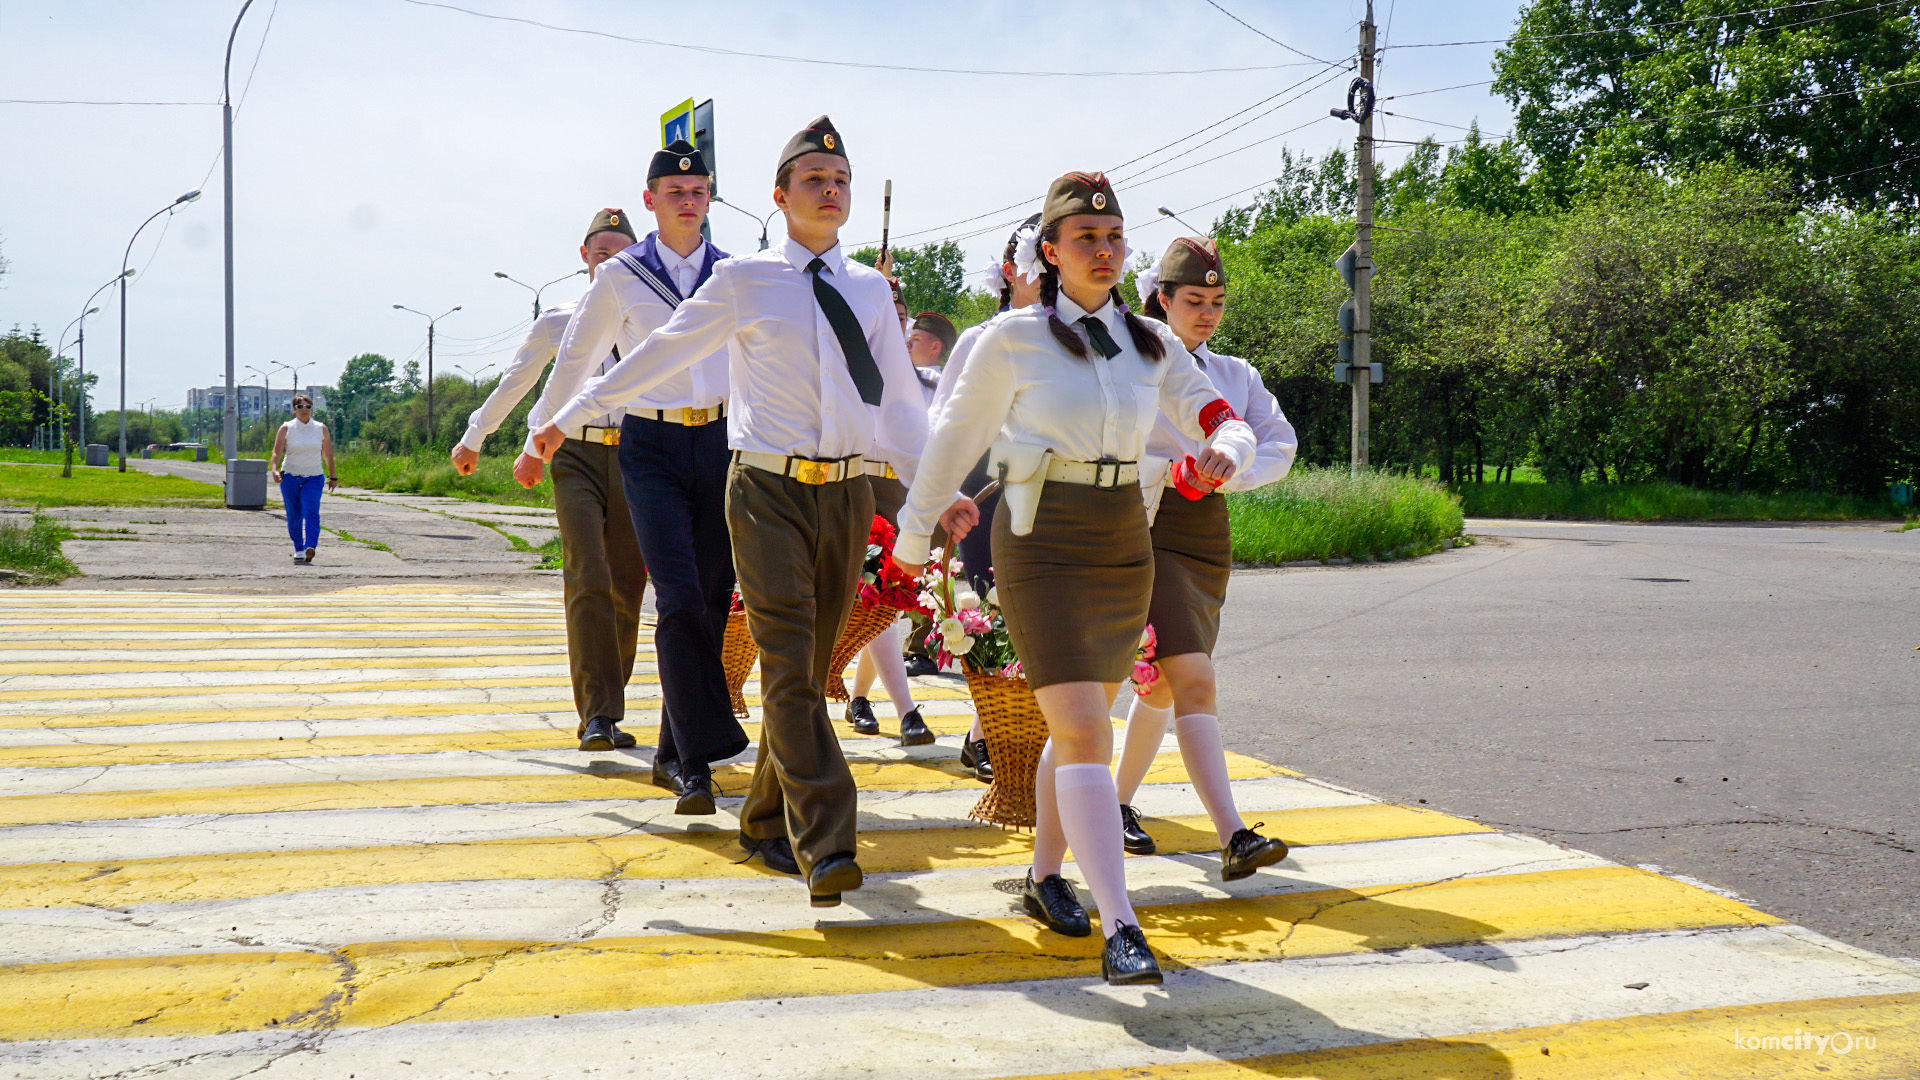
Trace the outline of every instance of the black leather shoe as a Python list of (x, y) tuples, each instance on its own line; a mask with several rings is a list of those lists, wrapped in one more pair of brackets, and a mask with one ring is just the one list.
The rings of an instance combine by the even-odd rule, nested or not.
[(910, 677), (930, 676), (939, 674), (941, 668), (929, 657), (921, 655), (912, 655), (905, 658), (905, 673)]
[(1141, 828), (1139, 814), (1136, 808), (1127, 804), (1120, 804), (1123, 829), (1123, 845), (1126, 853), (1138, 855), (1151, 855), (1157, 853), (1157, 845), (1153, 838)]
[(1026, 877), (1022, 901), (1027, 912), (1055, 932), (1072, 937), (1084, 937), (1091, 933), (1090, 920), (1072, 885), (1058, 874), (1047, 876), (1036, 884), (1029, 870)]
[(936, 737), (925, 722), (919, 709), (915, 708), (911, 710), (900, 719), (900, 745), (905, 746), (916, 746), (935, 743)]
[(843, 853), (826, 857), (814, 866), (808, 880), (811, 907), (839, 906), (842, 892), (860, 889), (863, 883), (862, 871), (852, 855)]
[(613, 725), (613, 745), (615, 749), (626, 749), (638, 746), (636, 737), (618, 728), (618, 721), (610, 721)]
[(677, 795), (683, 790), (679, 775), (679, 764), (676, 760), (656, 757), (652, 764), (652, 783), (656, 786), (668, 789)]
[(583, 751), (597, 752), (614, 750), (614, 721), (604, 717), (595, 717), (588, 722), (580, 736), (579, 749)]
[(1109, 985), (1160, 985), (1164, 980), (1156, 959), (1147, 944), (1140, 928), (1132, 924), (1121, 924), (1115, 932), (1107, 938), (1102, 959), (1103, 976)]
[(749, 858), (756, 854), (760, 855), (768, 868), (783, 874), (799, 875), (799, 867), (788, 839), (784, 837), (757, 840), (742, 833), (739, 838), (740, 846), (749, 853)]
[(848, 704), (845, 717), (852, 725), (855, 732), (862, 735), (877, 735), (880, 729), (878, 721), (867, 698), (863, 697), (852, 697)]
[(1276, 838), (1266, 838), (1254, 831), (1263, 823), (1256, 823), (1255, 828), (1244, 828), (1235, 832), (1222, 850), (1222, 879), (1229, 881), (1248, 877), (1261, 868), (1279, 863), (1287, 857), (1289, 849), (1285, 842)]
[(714, 814), (716, 810), (713, 780), (709, 766), (702, 765), (683, 765), (679, 774), (681, 785), (675, 812), (680, 815), (701, 816)]
[(993, 783), (993, 767), (990, 760), (986, 740), (963, 741), (960, 758), (963, 767), (970, 769), (976, 779), (989, 784)]

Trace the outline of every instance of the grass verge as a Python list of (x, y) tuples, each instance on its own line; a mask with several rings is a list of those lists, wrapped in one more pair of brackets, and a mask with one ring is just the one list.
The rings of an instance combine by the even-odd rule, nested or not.
[(1570, 485), (1559, 483), (1468, 484), (1457, 486), (1466, 514), (1477, 517), (1554, 520), (1701, 521), (1898, 520), (1905, 511), (1889, 500), (1798, 492), (1767, 494), (1713, 491), (1663, 483)]
[(546, 482), (530, 490), (522, 487), (512, 476), (513, 456), (482, 456), (473, 476), (458, 476), (445, 452), (424, 450), (402, 455), (355, 450), (336, 453), (336, 470), (342, 484), (378, 491), (451, 497), (509, 505), (528, 505), (552, 508), (552, 486)]
[(16, 571), (21, 576), (12, 578), (12, 583), (22, 585), (50, 585), (80, 573), (79, 569), (62, 554), (61, 542), (75, 535), (61, 522), (48, 516), (34, 514), (27, 525), (0, 523), (0, 568)]
[(1462, 533), (1463, 519), (1459, 498), (1433, 481), (1377, 472), (1352, 478), (1345, 468), (1298, 468), (1283, 481), (1258, 490), (1227, 496), (1236, 562), (1274, 564), (1304, 560), (1384, 561), (1427, 554), (1449, 544)]
[(218, 508), (224, 504), (219, 486), (179, 477), (100, 468), (84, 469), (77, 466), (72, 477), (62, 477), (58, 469), (36, 464), (0, 463), (0, 503), (24, 504), (40, 508), (64, 506), (152, 506)]

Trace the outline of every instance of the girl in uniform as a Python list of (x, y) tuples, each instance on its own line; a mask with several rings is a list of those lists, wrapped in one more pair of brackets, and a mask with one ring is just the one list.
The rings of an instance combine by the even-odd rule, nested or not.
[[(1172, 243), (1157, 264), (1136, 279), (1146, 314), (1165, 321), (1217, 392), (1251, 427), (1259, 440), (1252, 461), (1221, 484), (1176, 467), (1176, 482), (1163, 492), (1151, 529), (1155, 570), (1149, 620), (1155, 631), (1157, 663), (1163, 677), (1151, 693), (1132, 701), (1116, 782), (1126, 851), (1152, 855), (1155, 841), (1142, 829), (1132, 799), (1160, 747), (1170, 716), (1190, 779), (1218, 832), (1224, 881), (1242, 878), (1287, 857), (1287, 844), (1247, 828), (1234, 806), (1216, 712), (1213, 652), (1231, 566), (1231, 541), (1224, 492), (1257, 488), (1286, 476), (1296, 452), (1296, 434), (1255, 370), (1244, 360), (1211, 352), (1205, 344), (1224, 315), (1226, 278), (1213, 240), (1182, 237)], [(1147, 442), (1149, 454), (1191, 463), (1205, 446), (1163, 416)]]
[(1187, 471), (1189, 482), (1220, 483), (1252, 457), (1255, 441), (1169, 330), (1127, 311), (1117, 291), (1126, 256), (1122, 215), (1110, 184), (1102, 174), (1070, 173), (1052, 182), (1041, 217), (1041, 304), (1000, 316), (979, 337), (942, 412), (909, 493), (894, 557), (911, 573), (923, 564), (936, 523), (960, 534), (978, 518), (971, 501), (954, 493), (981, 453), (992, 445), (990, 470), (1002, 481), (1002, 505), (993, 524), (992, 556), (1000, 602), (1013, 642), (1051, 732), (1037, 769), (1035, 861), (1022, 898), (1028, 910), (1055, 931), (1077, 936), (1091, 933), (1086, 912), (1059, 871), (1068, 847), (1095, 897), (1105, 933), (1102, 970), (1109, 984), (1159, 983), (1162, 975), (1127, 898), (1118, 802), (1110, 770), (1112, 734), (1108, 711), (1142, 635), (1152, 591), (1153, 555), (1138, 474), (1148, 435), (1161, 411), (1202, 448)]

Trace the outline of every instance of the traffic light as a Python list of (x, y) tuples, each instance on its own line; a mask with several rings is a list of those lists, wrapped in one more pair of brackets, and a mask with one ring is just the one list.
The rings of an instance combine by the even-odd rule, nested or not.
[[(1338, 361), (1334, 366), (1333, 377), (1344, 384), (1351, 381), (1350, 373), (1355, 365), (1354, 340), (1358, 301), (1351, 294), (1343, 303), (1338, 312), (1340, 335), (1338, 347)], [(1357, 272), (1356, 266), (1357, 254), (1354, 246), (1350, 245), (1333, 263), (1351, 292), (1355, 287)], [(1385, 380), (1381, 363), (1369, 363), (1369, 383), (1381, 383)], [(1368, 267), (1368, 281), (1372, 280), (1375, 272), (1374, 268)]]

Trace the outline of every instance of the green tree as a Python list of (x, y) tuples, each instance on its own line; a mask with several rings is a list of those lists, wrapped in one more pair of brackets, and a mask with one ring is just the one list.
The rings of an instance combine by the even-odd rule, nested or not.
[[(894, 271), (900, 281), (901, 293), (910, 313), (937, 312), (954, 319), (962, 318), (965, 293), (964, 252), (957, 242), (946, 241), (913, 248), (893, 249)], [(877, 265), (879, 251), (876, 247), (858, 249), (849, 257), (868, 266)]]
[(354, 438), (362, 425), (369, 421), (393, 397), (393, 363), (381, 354), (368, 353), (356, 356), (348, 361), (333, 392), (328, 395), (330, 410), (340, 420), (340, 430), (333, 431), (336, 439), (343, 441)]

